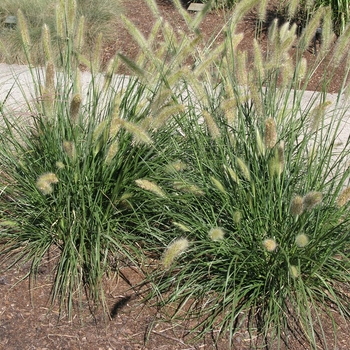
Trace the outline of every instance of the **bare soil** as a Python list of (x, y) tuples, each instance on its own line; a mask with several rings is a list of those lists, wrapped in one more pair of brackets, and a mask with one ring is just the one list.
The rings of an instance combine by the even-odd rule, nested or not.
[[(337, 93), (343, 83), (346, 66), (347, 54), (337, 68), (333, 67), (330, 62), (334, 45), (330, 49), (327, 57), (317, 66), (307, 84), (307, 90), (316, 91), (322, 88), (322, 78), (326, 71), (331, 77), (328, 84), (328, 92)], [(147, 38), (151, 30), (155, 20), (150, 10), (147, 6), (145, 0), (123, 0), (125, 14), (137, 27), (143, 35)], [(216, 44), (223, 40), (224, 34), (222, 30), (223, 25), (230, 19), (230, 11), (220, 10), (214, 10), (208, 13), (200, 25), (200, 31), (206, 41), (211, 43), (214, 37)], [(105, 47), (104, 60), (108, 61), (116, 52), (120, 52), (132, 59), (136, 57), (139, 52), (137, 44), (132, 38), (125, 28), (120, 24), (116, 30), (117, 41)], [(237, 33), (244, 33), (244, 38), (237, 49), (251, 52), (253, 39), (256, 35), (256, 13), (252, 12), (246, 16), (237, 29)], [(186, 31), (186, 23), (177, 11), (172, 3), (172, 0), (156, 0), (161, 16), (173, 26), (173, 28)], [(283, 24), (284, 20), (277, 11), (278, 0), (269, 0), (269, 4), (266, 16), (266, 21), (263, 26), (259, 39), (263, 49), (266, 43), (267, 29), (275, 18), (279, 18), (279, 23)], [(313, 44), (311, 45), (304, 55), (308, 63), (308, 67), (314, 67), (316, 57)], [(183, 3), (189, 3), (191, 0), (182, 0)], [(292, 57), (296, 51), (295, 47), (291, 53)], [(319, 46), (319, 41), (316, 41), (316, 50)], [(195, 16), (194, 12), (190, 13)], [(348, 50), (347, 46), (344, 50)]]
[[(189, 333), (194, 325), (193, 321), (179, 321), (167, 322), (165, 313), (153, 305), (140, 303), (142, 295), (132, 287), (142, 281), (143, 275), (134, 267), (121, 268), (118, 276), (107, 281), (105, 291), (108, 308), (109, 318), (100, 310), (92, 315), (88, 304), (83, 302), (81, 313), (77, 313), (70, 321), (64, 314), (59, 320), (57, 307), (50, 308), (49, 299), (53, 266), (48, 261), (40, 270), (34, 285), (27, 280), (19, 282), (28, 271), (29, 266), (15, 266), (6, 272), (0, 272), (0, 349), (15, 350), (48, 350), (52, 349), (87, 350), (125, 350), (142, 349), (147, 350), (214, 349), (225, 350), (229, 348), (228, 341), (225, 336), (215, 345), (214, 340), (217, 334), (215, 331), (199, 341), (193, 342)], [(154, 20), (144, 0), (124, 0), (124, 8), (127, 15), (147, 38)], [(116, 42), (105, 46), (104, 56), (105, 62), (118, 51), (122, 52), (132, 58), (137, 56), (138, 48), (121, 25), (114, 29), (116, 33)], [(328, 316), (323, 316), (326, 337), (337, 350), (346, 350), (350, 342), (349, 323), (345, 321), (336, 313), (338, 339), (334, 341), (332, 324)], [(229, 15), (223, 11), (214, 11), (208, 14), (201, 25), (201, 30), (208, 39), (218, 34), (218, 41), (221, 37), (220, 30)], [(163, 17), (180, 29), (186, 26), (174, 8), (170, 0), (157, 0), (159, 8)], [(251, 343), (248, 332), (243, 328), (234, 338), (233, 348), (241, 350), (256, 348), (255, 338)], [(245, 39), (242, 44), (242, 49), (251, 47), (251, 41), (254, 36), (255, 30), (253, 19), (248, 17), (239, 29), (245, 33)], [(282, 346), (291, 350), (308, 349), (309, 345), (296, 334), (289, 339), (289, 346)], [(327, 61), (318, 68), (307, 89), (318, 90), (320, 77), (327, 66)], [(343, 79), (343, 69), (339, 68), (335, 73), (330, 85), (330, 91), (337, 92)], [(310, 63), (315, 57), (311, 49), (305, 56)]]

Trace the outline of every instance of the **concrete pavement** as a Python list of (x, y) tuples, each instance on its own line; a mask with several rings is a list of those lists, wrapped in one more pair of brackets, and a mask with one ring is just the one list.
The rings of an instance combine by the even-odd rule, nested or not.
[[(35, 85), (29, 67), (22, 65), (9, 65), (0, 63), (0, 103), (8, 110), (25, 118), (25, 112), (28, 111), (27, 105), (27, 101), (33, 101), (35, 97), (34, 90)], [(344, 143), (350, 136), (350, 103), (342, 96), (335, 94), (327, 94), (326, 100), (332, 103), (327, 110), (329, 115), (334, 113), (341, 118), (341, 130), (338, 141)], [(311, 91), (305, 91), (302, 96), (301, 104), (302, 108), (307, 108), (308, 104), (315, 98), (315, 92)], [(81, 82), (82, 90), (86, 91), (88, 86), (91, 81), (91, 75), (87, 72), (81, 72)], [(117, 76), (114, 82), (117, 89), (121, 89), (126, 84), (128, 80)], [(36, 69), (34, 79), (44, 80), (43, 70)], [(290, 100), (290, 105), (293, 103)]]

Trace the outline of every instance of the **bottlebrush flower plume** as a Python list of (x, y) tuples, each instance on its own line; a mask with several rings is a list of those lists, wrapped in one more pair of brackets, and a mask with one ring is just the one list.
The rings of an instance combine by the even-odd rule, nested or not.
[(268, 238), (270, 239), (266, 239), (263, 241), (263, 245), (265, 249), (269, 252), (273, 252), (277, 247), (277, 245), (276, 240)]
[(181, 238), (176, 240), (168, 246), (164, 254), (162, 259), (162, 263), (165, 269), (168, 269), (172, 264), (177, 257), (182, 253), (188, 249), (189, 243), (187, 239), (185, 238)]
[(46, 173), (40, 176), (39, 176), (36, 182), (36, 185), (37, 189), (45, 195), (50, 194), (54, 191), (53, 190), (52, 184), (56, 184), (59, 181), (57, 177), (54, 173)]
[(212, 228), (209, 232), (209, 236), (213, 241), (217, 241), (225, 239), (224, 238), (224, 234), (225, 234), (222, 228), (218, 227), (214, 227), (216, 228)]

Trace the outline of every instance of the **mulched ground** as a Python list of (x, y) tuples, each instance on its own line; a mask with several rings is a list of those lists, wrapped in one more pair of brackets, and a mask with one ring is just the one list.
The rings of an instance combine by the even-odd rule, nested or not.
[[(193, 344), (188, 334), (194, 323), (189, 321), (175, 321), (171, 323), (165, 322), (165, 314), (152, 305), (140, 304), (141, 296), (131, 287), (142, 281), (142, 276), (135, 268), (127, 267), (121, 269), (119, 276), (106, 282), (106, 298), (110, 317), (105, 317), (102, 311), (98, 311), (92, 317), (88, 304), (84, 303), (82, 311), (69, 320), (64, 315), (59, 321), (57, 306), (49, 310), (49, 299), (52, 263), (47, 262), (40, 271), (35, 286), (30, 285), (28, 280), (18, 283), (28, 270), (28, 266), (16, 266), (5, 272), (0, 273), (0, 349), (15, 350), (83, 349), (88, 350), (125, 350), (142, 349), (146, 350), (205, 349), (228, 349), (226, 336), (215, 346), (213, 340), (217, 334), (216, 332)], [(145, 36), (151, 31), (153, 18), (144, 0), (124, 0), (124, 7), (126, 14), (139, 28)], [(117, 41), (105, 46), (104, 56), (105, 62), (118, 51), (122, 52), (132, 58), (137, 55), (138, 48), (122, 26), (118, 25), (115, 29)], [(220, 30), (228, 17), (227, 13), (219, 10), (208, 14), (201, 26), (201, 30), (207, 38), (218, 35), (218, 41), (221, 37)], [(179, 29), (184, 28), (184, 23), (173, 7), (170, 0), (157, 0), (159, 8), (163, 17)], [(337, 350), (346, 350), (350, 342), (349, 325), (337, 315), (338, 325)], [(240, 31), (245, 33), (245, 40), (240, 47), (249, 49), (255, 32), (254, 19), (249, 17), (241, 24)], [(250, 342), (248, 333), (243, 328), (234, 340), (234, 348), (241, 350), (255, 348), (255, 344)], [(323, 62), (308, 85), (309, 90), (318, 90), (320, 78), (329, 63)], [(330, 86), (330, 91), (338, 91), (345, 70), (341, 66), (335, 73)], [(296, 350), (310, 348), (296, 335), (290, 342), (289, 349)], [(332, 343), (332, 325), (327, 317), (324, 317), (326, 338)], [(315, 57), (311, 49), (305, 56), (311, 64)]]
[[(346, 63), (346, 57), (337, 68), (330, 66), (330, 58), (332, 53), (330, 49), (330, 53), (326, 59), (319, 64), (308, 83), (307, 90), (319, 90), (322, 78), (326, 71), (333, 76), (329, 83), (328, 91), (334, 93), (339, 91), (343, 82)], [(154, 23), (154, 18), (151, 12), (147, 6), (145, 0), (124, 0), (124, 11), (127, 16), (147, 38), (151, 30)], [(222, 26), (229, 20), (230, 12), (222, 10), (215, 10), (207, 14), (200, 26), (201, 33), (209, 43), (214, 37), (216, 42), (220, 42), (223, 38)], [(117, 41), (106, 46), (104, 56), (105, 62), (117, 52), (121, 52), (131, 58), (135, 58), (139, 51), (137, 44), (133, 41), (131, 37), (121, 23), (116, 29)], [(171, 24), (174, 29), (185, 30), (186, 26), (185, 22), (181, 16), (174, 7), (171, 0), (156, 0), (161, 16)], [(244, 39), (237, 48), (251, 52), (253, 39), (256, 35), (256, 16), (254, 12), (248, 15), (239, 25), (237, 31), (244, 33)], [(266, 16), (266, 22), (262, 29), (263, 31), (260, 40), (263, 48), (265, 42), (267, 29), (272, 22), (278, 15), (276, 8), (276, 0), (270, 0), (271, 5), (269, 7)], [(308, 62), (308, 67), (313, 67), (316, 59), (314, 52), (314, 47), (310, 46), (309, 50), (304, 55)], [(296, 51), (295, 47), (291, 54), (292, 55)], [(284, 20), (280, 18), (280, 24)], [(196, 14), (192, 13), (193, 17)]]

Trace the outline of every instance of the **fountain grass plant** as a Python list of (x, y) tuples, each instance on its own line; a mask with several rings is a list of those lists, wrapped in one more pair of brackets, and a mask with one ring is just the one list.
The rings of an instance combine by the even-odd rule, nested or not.
[[(170, 154), (168, 140), (174, 131), (174, 124), (163, 122), (165, 116), (181, 113), (183, 107), (174, 103), (157, 87), (146, 86), (134, 77), (117, 77), (114, 73), (119, 63), (118, 57), (111, 61), (108, 70), (102, 75), (98, 73), (100, 65), (100, 48), (98, 44), (89, 66), (91, 71), (90, 80), (82, 86), (82, 74), (79, 69), (81, 54), (78, 50), (80, 33), (74, 30), (75, 20), (68, 15), (75, 9), (75, 1), (68, 0), (66, 10), (58, 8), (57, 18), (64, 18), (62, 30), (71, 34), (61, 52), (58, 69), (53, 61), (47, 33), (48, 29), (44, 26), (42, 55), (48, 60), (44, 68), (29, 67), (35, 89), (23, 97), (26, 119), (20, 119), (18, 107), (13, 111), (4, 101), (1, 112), (0, 149), (1, 178), (0, 217), (0, 249), (1, 263), (8, 267), (21, 263), (30, 263), (28, 274), (34, 278), (43, 261), (54, 258), (53, 271), (52, 302), (59, 302), (60, 310), (71, 315), (75, 302), (81, 302), (84, 292), (92, 306), (104, 302), (103, 279), (109, 271), (118, 271), (120, 264), (135, 264), (143, 259), (142, 251), (148, 243), (154, 244), (157, 238), (144, 236), (136, 229), (140, 226), (137, 221), (146, 219), (139, 207), (138, 196), (140, 185), (149, 188), (147, 179), (152, 169), (165, 162), (165, 155)], [(30, 61), (31, 47), (25, 44), (31, 40), (24, 17), (20, 17), (20, 24), (24, 51)], [(151, 108), (155, 99), (158, 103), (156, 109)], [(165, 200), (158, 195), (159, 202)]]
[[(192, 18), (182, 10), (179, 1), (173, 0), (192, 32), (191, 36), (180, 36), (165, 22), (161, 29), (157, 21), (154, 31), (164, 34), (164, 42), (157, 42), (160, 51), (151, 50), (155, 34), (146, 41), (130, 23), (130, 32), (140, 43), (142, 53), (138, 61), (131, 65), (135, 71), (167, 83), (181, 80), (182, 91), (178, 98), (186, 108), (187, 117), (177, 122), (182, 139), (171, 140), (177, 161), (154, 173), (153, 180), (167, 195), (168, 204), (157, 209), (166, 215), (166, 226), (146, 224), (145, 231), (151, 229), (150, 234), (167, 238), (169, 242), (159, 257), (159, 263), (150, 279), (154, 289), (149, 298), (158, 297), (160, 305), (172, 310), (171, 319), (196, 319), (198, 323), (191, 332), (197, 340), (207, 332), (217, 330), (219, 335), (229, 338), (231, 345), (242, 327), (247, 327), (252, 340), (259, 336), (260, 342), (252, 345), (279, 348), (288, 343), (291, 335), (301, 337), (312, 348), (333, 346), (336, 341), (336, 325), (333, 312), (349, 321), (349, 188), (350, 137), (339, 139), (344, 126), (347, 90), (346, 83), (331, 102), (326, 92), (329, 73), (341, 62), (346, 67), (344, 84), (348, 75), (348, 62), (341, 47), (349, 38), (346, 30), (332, 50), (333, 58), (328, 70), (320, 81), (320, 92), (306, 92), (306, 87), (317, 66), (329, 52), (333, 36), (330, 12), (322, 8), (315, 13), (301, 37), (296, 36), (296, 25), (273, 23), (269, 31), (267, 48), (265, 52), (257, 40), (253, 41), (253, 54), (239, 50), (239, 43), (245, 36), (236, 32), (237, 25), (247, 12), (257, 6), (257, 1), (240, 2), (233, 11), (231, 19), (225, 29), (226, 37), (223, 43), (207, 49), (202, 43), (199, 28), (203, 13)], [(312, 38), (320, 22), (324, 23), (323, 45), (313, 65), (308, 67), (303, 54), (312, 44)], [(332, 323), (334, 339), (327, 338), (324, 327), (325, 314), (328, 323)], [(145, 207), (157, 197), (154, 192), (145, 190)], [(190, 69), (186, 66), (192, 53), (194, 58)], [(150, 0), (150, 4), (156, 14), (154, 2)], [(153, 251), (156, 255), (160, 247), (155, 246)], [(294, 59), (290, 51), (296, 47)]]
[[(76, 292), (81, 295), (85, 287), (92, 301), (103, 297), (102, 278), (116, 260), (142, 261), (152, 289), (148, 297), (153, 298), (166, 310), (175, 310), (169, 317), (198, 320), (191, 333), (195, 339), (214, 329), (234, 343), (235, 335), (245, 326), (253, 340), (258, 334), (261, 344), (279, 348), (295, 330), (312, 348), (329, 346), (335, 340), (327, 338), (324, 327), (324, 316), (331, 321), (336, 339), (336, 324), (333, 311), (348, 321), (349, 315), (349, 151), (349, 137), (340, 139), (348, 89), (346, 82), (349, 64), (345, 49), (350, 33), (349, 26), (332, 49), (332, 61), (320, 83), (320, 91), (309, 94), (305, 91), (308, 81), (332, 46), (331, 13), (322, 8), (316, 12), (300, 37), (296, 36), (296, 25), (274, 21), (269, 31), (266, 49), (255, 39), (252, 53), (240, 50), (239, 44), (245, 36), (236, 29), (243, 16), (261, 3), (251, 0), (238, 3), (223, 31), (227, 34), (222, 42), (206, 43), (200, 32), (200, 24), (211, 4), (193, 17), (184, 10), (179, 0), (173, 1), (188, 27), (187, 33), (175, 29), (160, 16), (154, 0), (146, 0), (156, 19), (149, 37), (145, 38), (127, 18), (122, 18), (124, 24), (140, 47), (140, 55), (135, 62), (120, 54), (114, 58), (106, 75), (99, 79), (94, 73), (88, 89), (83, 92), (79, 86), (79, 56), (74, 49), (73, 38), (62, 51), (62, 70), (53, 75), (55, 65), (48, 59), (45, 82), (37, 86), (36, 103), (28, 100), (32, 118), (29, 126), (13, 122), (6, 109), (1, 111), (6, 124), (2, 129), (0, 158), (3, 176), (1, 186), (1, 253), (3, 261), (10, 258), (32, 262), (30, 273), (35, 273), (46, 254), (53, 250), (59, 251), (52, 294), (70, 309)], [(331, 102), (325, 92), (330, 73), (340, 63), (346, 67), (343, 88)], [(321, 21), (323, 25), (323, 42), (312, 66), (308, 66), (304, 56)], [(136, 74), (120, 90), (112, 73), (120, 60)], [(98, 58), (90, 64), (93, 73), (97, 71)], [(46, 57), (50, 57), (48, 45), (44, 45)], [(23, 28), (24, 48), (28, 39)], [(151, 254), (153, 265), (146, 263)]]

